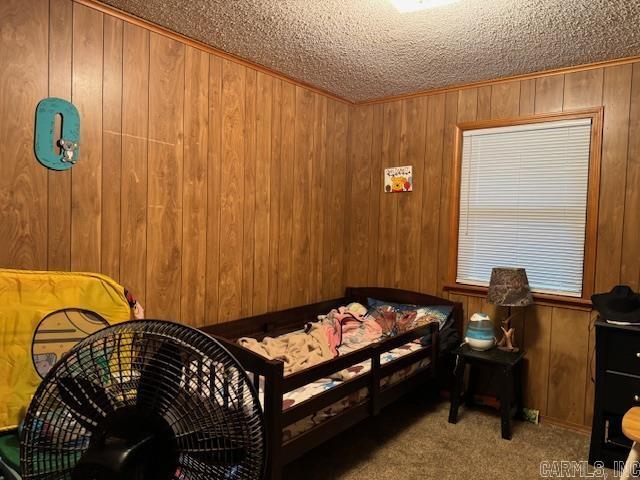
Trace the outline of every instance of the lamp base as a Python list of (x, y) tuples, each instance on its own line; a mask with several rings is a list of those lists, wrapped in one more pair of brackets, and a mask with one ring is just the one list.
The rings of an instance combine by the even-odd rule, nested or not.
[(503, 336), (498, 344), (498, 348), (501, 350), (511, 352), (516, 352), (520, 350), (513, 345), (513, 340), (515, 333), (515, 328), (511, 327), (510, 328), (507, 323), (507, 329), (500, 327), (503, 332)]

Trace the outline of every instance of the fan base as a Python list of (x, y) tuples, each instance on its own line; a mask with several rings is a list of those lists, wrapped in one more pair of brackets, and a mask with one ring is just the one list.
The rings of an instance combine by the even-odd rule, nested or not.
[(77, 463), (72, 476), (73, 480), (134, 480), (139, 479), (172, 480), (178, 467), (177, 444), (173, 430), (164, 418), (157, 414), (145, 412), (136, 407), (125, 407), (104, 418), (91, 439), (89, 447)]

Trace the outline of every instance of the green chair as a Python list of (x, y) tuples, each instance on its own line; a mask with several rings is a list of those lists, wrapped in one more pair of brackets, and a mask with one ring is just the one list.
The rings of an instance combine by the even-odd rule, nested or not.
[(20, 471), (20, 445), (18, 433), (17, 431), (0, 434), (0, 477), (4, 480), (20, 480), (21, 478), (18, 472)]

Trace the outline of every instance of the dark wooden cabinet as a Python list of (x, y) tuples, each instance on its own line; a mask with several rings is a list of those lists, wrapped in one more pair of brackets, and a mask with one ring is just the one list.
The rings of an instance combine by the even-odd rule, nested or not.
[(595, 323), (596, 339), (595, 397), (589, 461), (592, 465), (595, 461), (601, 461), (609, 468), (613, 468), (616, 461), (625, 462), (632, 442), (623, 435), (621, 427), (622, 418), (629, 408), (640, 405), (640, 327), (612, 325), (598, 318)]

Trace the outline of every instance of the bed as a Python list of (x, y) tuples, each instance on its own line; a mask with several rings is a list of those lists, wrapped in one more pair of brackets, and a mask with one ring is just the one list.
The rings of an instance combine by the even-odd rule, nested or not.
[[(224, 323), (203, 327), (203, 331), (216, 337), (239, 361), (252, 379), (264, 408), (269, 456), (266, 479), (281, 478), (282, 467), (323, 442), (370, 416), (377, 415), (380, 410), (414, 388), (434, 380), (448, 369), (440, 367), (447, 349), (457, 340), (462, 324), (462, 305), (442, 298), (404, 290), (368, 287), (364, 288), (347, 288), (344, 297)], [(244, 337), (261, 339), (266, 336), (275, 337), (301, 329), (308, 322), (316, 320), (318, 315), (351, 302), (366, 304), (369, 297), (392, 303), (420, 305), (446, 305), (452, 307), (452, 312), (444, 332), (437, 323), (430, 323), (374, 343), (295, 373), (285, 376), (283, 362), (266, 358), (238, 345), (237, 338)], [(334, 374), (345, 371), (350, 373), (336, 381)]]

